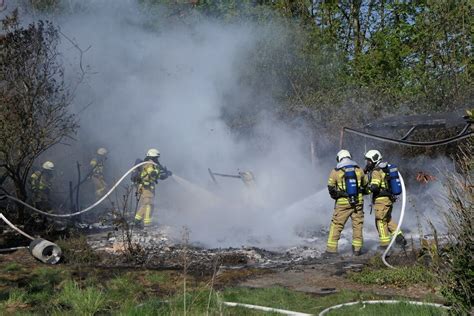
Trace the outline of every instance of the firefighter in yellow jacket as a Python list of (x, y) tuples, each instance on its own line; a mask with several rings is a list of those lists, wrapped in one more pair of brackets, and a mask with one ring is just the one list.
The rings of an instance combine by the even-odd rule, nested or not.
[[(392, 219), (392, 211), (395, 198), (391, 193), (389, 187), (388, 176), (386, 170), (388, 166), (388, 162), (383, 162), (381, 153), (377, 150), (369, 150), (365, 155), (367, 164), (364, 171), (368, 174), (369, 188), (373, 195), (372, 198), (373, 207), (375, 211), (375, 223), (379, 236), (379, 240), (381, 248), (386, 248), (389, 244), (393, 235), (396, 231), (397, 225)], [(396, 243), (403, 247), (406, 247), (407, 242), (400, 230), (396, 237)]]
[(30, 177), (30, 186), (33, 197), (33, 203), (35, 207), (41, 210), (47, 211), (51, 210), (50, 191), (51, 193), (53, 175), (54, 169), (54, 163), (50, 161), (47, 161), (42, 164), (42, 168), (32, 173)]
[[(357, 256), (361, 254), (361, 249), (363, 245), (363, 223), (364, 219), (363, 204), (363, 195), (366, 189), (367, 181), (362, 169), (353, 161), (350, 153), (346, 150), (340, 150), (337, 155), (337, 167), (330, 172), (328, 183), (328, 190), (330, 195), (335, 201), (335, 207), (331, 222), (327, 244), (326, 255), (336, 255), (338, 251), (338, 243), (342, 231), (347, 221), (350, 217), (352, 221), (352, 229), (353, 233), (352, 240), (352, 245), (353, 255)], [(346, 170), (351, 170), (355, 172), (355, 179), (357, 186), (357, 193), (351, 199), (346, 191)]]
[(96, 154), (98, 155), (90, 161), (91, 172), (90, 177), (94, 185), (96, 199), (101, 198), (105, 193), (107, 187), (104, 176), (104, 164), (107, 157), (108, 150), (102, 147), (97, 150)]
[(152, 217), (154, 209), (155, 187), (159, 180), (163, 180), (172, 175), (172, 172), (161, 166), (158, 159), (160, 156), (160, 152), (156, 149), (149, 149), (145, 158), (145, 161), (150, 161), (150, 163), (143, 165), (134, 180), (138, 184), (137, 193), (137, 197), (139, 200), (139, 207), (135, 217), (135, 222), (139, 227), (143, 219), (143, 226), (150, 226), (152, 222)]

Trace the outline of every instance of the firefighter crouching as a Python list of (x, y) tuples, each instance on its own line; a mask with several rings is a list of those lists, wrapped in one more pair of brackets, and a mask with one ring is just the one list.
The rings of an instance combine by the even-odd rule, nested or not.
[(326, 255), (331, 256), (337, 255), (338, 249), (338, 243), (342, 231), (349, 217), (351, 218), (353, 231), (352, 244), (353, 255), (357, 256), (361, 254), (361, 249), (363, 245), (363, 223), (364, 219), (363, 206), (363, 193), (365, 193), (367, 181), (362, 169), (351, 158), (351, 154), (346, 150), (340, 150), (337, 155), (337, 167), (330, 172), (328, 183), (328, 190), (330, 195), (335, 201), (335, 206), (333, 216), (331, 222), (327, 244)]
[(172, 172), (161, 166), (158, 159), (160, 156), (160, 152), (156, 149), (149, 149), (144, 160), (156, 163), (157, 165), (151, 163), (143, 165), (141, 169), (134, 175), (132, 175), (132, 180), (138, 185), (137, 190), (137, 197), (139, 200), (139, 206), (135, 216), (135, 223), (137, 227), (141, 227), (141, 223), (143, 219), (143, 226), (150, 226), (152, 223), (152, 217), (154, 209), (155, 187), (159, 180), (163, 180), (172, 175)]
[[(368, 176), (369, 188), (372, 193), (372, 204), (375, 211), (375, 223), (379, 236), (380, 248), (383, 249), (388, 246), (392, 237), (396, 230), (397, 225), (392, 219), (392, 213), (393, 205), (396, 200), (396, 195), (401, 194), (401, 188), (396, 181), (398, 177), (398, 171), (386, 162), (383, 162), (381, 153), (377, 150), (369, 150), (365, 155), (367, 164), (365, 170)], [(404, 248), (407, 242), (400, 230), (396, 237), (396, 243)], [(392, 174), (390, 169), (394, 169), (394, 174)]]
[(96, 155), (97, 156), (90, 161), (91, 173), (90, 177), (94, 185), (95, 192), (95, 196), (97, 200), (101, 198), (105, 193), (107, 186), (105, 181), (104, 172), (104, 164), (107, 157), (108, 150), (102, 147), (97, 150)]

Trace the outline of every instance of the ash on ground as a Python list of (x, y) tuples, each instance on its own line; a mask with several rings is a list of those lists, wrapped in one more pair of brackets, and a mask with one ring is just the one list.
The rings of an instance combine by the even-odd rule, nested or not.
[(89, 235), (88, 242), (93, 250), (107, 255), (109, 265), (112, 261), (125, 264), (127, 259), (131, 257), (126, 255), (134, 251), (141, 264), (149, 268), (162, 269), (183, 269), (185, 264), (188, 270), (204, 274), (213, 272), (217, 264), (221, 269), (258, 268), (276, 268), (315, 263), (320, 259), (325, 247), (327, 236), (325, 230), (315, 233), (307, 233), (301, 237), (301, 245), (285, 248), (274, 247), (270, 248), (263, 248), (252, 246), (259, 241), (249, 235), (249, 245), (244, 245), (238, 248), (216, 248), (208, 249), (204, 245), (193, 242), (184, 242), (185, 238), (170, 227), (162, 226), (157, 228), (134, 231), (128, 234), (122, 231), (108, 232)]

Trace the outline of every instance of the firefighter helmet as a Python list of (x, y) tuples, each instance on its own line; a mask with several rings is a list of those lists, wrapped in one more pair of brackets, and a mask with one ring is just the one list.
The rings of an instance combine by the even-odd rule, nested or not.
[(382, 156), (380, 152), (377, 150), (370, 150), (365, 154), (365, 158), (370, 161), (374, 163), (377, 163), (381, 161), (382, 160)]
[(146, 156), (149, 157), (160, 157), (160, 153), (158, 149), (157, 149), (151, 148), (153, 149), (149, 149)]
[(43, 163), (42, 166), (43, 169), (52, 171), (54, 170), (54, 166), (53, 162), (49, 161), (47, 161)]
[(343, 149), (341, 150), (337, 153), (337, 157), (336, 158), (337, 162), (339, 162), (344, 158), (352, 158), (350, 152), (347, 150)]
[(97, 150), (97, 154), (103, 156), (107, 155), (108, 152), (106, 148), (102, 147), (98, 149)]

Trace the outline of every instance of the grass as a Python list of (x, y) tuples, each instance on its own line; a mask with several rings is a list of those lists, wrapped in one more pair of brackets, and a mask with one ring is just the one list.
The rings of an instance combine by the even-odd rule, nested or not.
[(81, 289), (75, 281), (67, 281), (63, 286), (60, 293), (58, 294), (56, 298), (59, 304), (59, 310), (64, 309), (66, 311), (75, 315), (93, 315), (104, 309), (105, 305), (105, 296), (102, 290), (96, 287), (89, 287)]
[(147, 281), (153, 284), (156, 284), (169, 282), (170, 278), (169, 274), (167, 272), (161, 271), (152, 271), (154, 272), (147, 273), (146, 278)]
[(2, 271), (6, 272), (10, 272), (19, 271), (22, 269), (22, 266), (19, 264), (15, 262), (10, 262), (12, 263), (8, 263), (4, 268), (3, 266)]
[(435, 280), (434, 277), (426, 267), (415, 265), (416, 266), (404, 267), (399, 267), (395, 269), (383, 268), (376, 269), (369, 267), (364, 268), (361, 272), (353, 272), (349, 274), (349, 277), (352, 281), (364, 284), (389, 285), (404, 286), (422, 283), (430, 284)]
[(223, 299), (227, 301), (264, 306), (301, 312), (314, 314), (328, 307), (333, 305), (352, 301), (378, 299), (379, 297), (370, 293), (361, 293), (349, 291), (342, 291), (338, 293), (321, 297), (316, 297), (305, 293), (293, 291), (282, 287), (273, 287), (271, 288), (258, 289), (240, 288), (231, 288), (223, 291)]
[[(116, 269), (106, 270), (74, 265), (70, 266), (66, 265), (47, 266), (39, 264), (32, 266), (21, 262), (11, 263), (5, 262), (0, 264), (2, 286), (0, 288), (0, 311), (6, 311), (6, 314), (25, 315), (33, 314), (46, 315), (100, 315), (104, 314), (125, 315), (184, 315), (183, 275), (176, 271), (124, 270)], [(250, 310), (240, 307), (226, 307), (221, 302), (228, 301), (271, 307), (315, 314), (330, 306), (342, 303), (363, 300), (382, 299), (375, 294), (346, 291), (320, 297), (280, 287), (257, 289), (231, 287), (235, 282), (225, 282), (217, 286), (219, 290), (211, 290), (210, 279), (195, 278), (188, 275), (186, 297), (186, 315), (272, 315), (261, 311)], [(365, 282), (388, 282), (401, 277), (397, 274), (408, 273), (407, 277), (413, 280), (419, 271), (412, 272), (386, 270), (390, 273), (399, 273), (381, 281), (379, 276), (369, 271), (360, 273), (358, 277)], [(357, 315), (360, 306), (356, 306), (344, 315)], [(369, 306), (363, 311), (377, 310), (377, 306)], [(401, 311), (410, 316), (409, 306)], [(442, 315), (434, 310), (431, 315)], [(418, 315), (424, 311), (416, 311)], [(382, 270), (378, 268), (373, 271)]]

